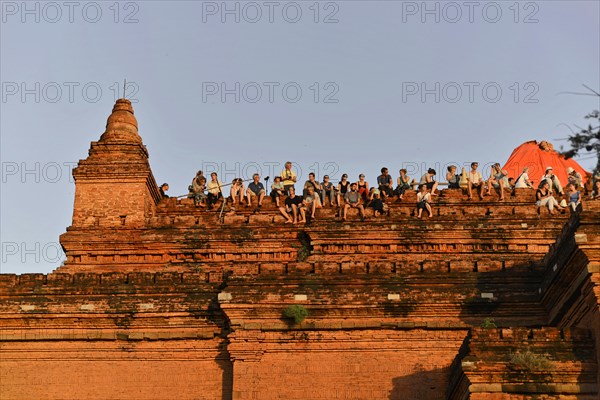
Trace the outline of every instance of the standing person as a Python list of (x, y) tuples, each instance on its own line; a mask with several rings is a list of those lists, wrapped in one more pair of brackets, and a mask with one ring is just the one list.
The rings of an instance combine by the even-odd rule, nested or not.
[(515, 182), (515, 188), (518, 189), (525, 188), (529, 188), (534, 189), (534, 185), (533, 187), (534, 182), (529, 180), (528, 171), (529, 171), (529, 167), (524, 167), (523, 171), (522, 172), (517, 178)]
[(262, 208), (262, 202), (266, 192), (264, 186), (260, 181), (260, 177), (258, 173), (254, 173), (253, 176), (253, 180), (248, 186), (246, 194), (247, 198), (247, 208), (252, 204), (252, 197), (258, 197), (258, 203), (257, 208)]
[(302, 197), (295, 195), (295, 191), (293, 185), (289, 190), (289, 194), (284, 202), (284, 206), (279, 208), (280, 213), (286, 218), (286, 223), (291, 223), (295, 224), (298, 223), (298, 217), (300, 214), (300, 210), (303, 201)]
[(285, 194), (289, 195), (289, 189), (295, 185), (297, 179), (296, 175), (292, 170), (292, 163), (291, 161), (287, 161), (280, 175), (283, 182)]
[(427, 173), (422, 176), (419, 185), (424, 185), (428, 188), (427, 189), (431, 191), (431, 195), (436, 196), (438, 195), (435, 192), (438, 186), (438, 182), (435, 181), (434, 176), (436, 175), (436, 171), (434, 169), (430, 168), (429, 168)]
[(165, 193), (169, 190), (169, 186), (168, 183), (163, 183), (159, 188), (160, 195), (162, 199), (169, 198), (169, 196)]
[(580, 173), (579, 173), (571, 167), (567, 168), (568, 179), (568, 183), (572, 184), (577, 190), (579, 190), (583, 188), (583, 179)]
[(417, 203), (416, 205), (418, 212), (417, 218), (421, 218), (423, 209), (427, 210), (430, 219), (433, 215), (431, 205), (430, 206), (431, 196), (427, 190), (427, 186), (424, 184), (419, 185), (419, 190), (417, 194)]
[(356, 182), (357, 186), (357, 190), (363, 201), (364, 202), (366, 202), (369, 194), (369, 186), (368, 182), (365, 181), (365, 175), (361, 173), (359, 176), (359, 180)]
[(230, 189), (230, 197), (232, 198), (232, 202), (234, 206), (238, 204), (242, 204), (243, 203), (244, 193), (244, 186), (243, 182), (241, 178), (234, 178)]
[(280, 197), (283, 196), (285, 191), (283, 183), (281, 180), (281, 177), (277, 176), (275, 178), (274, 176), (274, 181), (271, 187), (271, 191), (270, 195), (273, 201), (279, 209), (280, 205)]
[(357, 190), (359, 185), (356, 183), (352, 183), (349, 191), (345, 193), (344, 197), (345, 205), (344, 203), (343, 213), (342, 217), (343, 221), (346, 221), (347, 211), (349, 208), (358, 208), (361, 220), (364, 221), (365, 217), (364, 208), (361, 202), (362, 199)]
[(384, 202), (386, 198), (393, 195), (393, 180), (389, 173), (388, 168), (384, 167), (381, 170), (381, 175), (377, 179), (378, 188), (381, 195), (381, 199), (382, 198)]
[(544, 206), (548, 208), (550, 215), (554, 214), (554, 207), (559, 208), (557, 209), (562, 210), (562, 209), (556, 199), (552, 196), (552, 192), (550, 190), (550, 183), (546, 180), (542, 180), (536, 193), (536, 204), (538, 208), (544, 207)]
[(410, 181), (410, 177), (407, 174), (407, 170), (403, 168), (399, 170), (399, 176), (397, 179), (397, 186), (395, 190), (395, 194), (398, 195), (398, 199), (401, 200), (403, 199), (403, 196), (406, 191), (411, 189)]
[(346, 196), (345, 195), (350, 189), (350, 182), (346, 179), (348, 179), (348, 175), (344, 173), (341, 178), (341, 180), (338, 184), (337, 189), (337, 203), (339, 208), (341, 205), (341, 198)]
[(541, 179), (544, 180), (548, 181), (549, 185), (549, 189), (551, 193), (557, 192), (560, 196), (564, 195), (563, 189), (561, 184), (558, 178), (553, 173), (553, 169), (550, 165), (546, 169), (545, 173), (542, 177)]
[(333, 184), (329, 181), (329, 177), (328, 175), (324, 175), (323, 177), (323, 181), (321, 185), (322, 189), (321, 196), (321, 201), (322, 205), (325, 205), (326, 201), (325, 201), (327, 197), (329, 200), (329, 204), (333, 207), (335, 203), (335, 194), (336, 190)]
[(476, 188), (479, 195), (480, 200), (483, 200), (484, 192), (484, 183), (483, 178), (481, 172), (477, 171), (478, 165), (476, 161), (471, 164), (471, 171), (467, 174), (468, 186), (468, 199), (471, 200), (472, 198), (472, 189)]
[(456, 173), (457, 171), (457, 167), (453, 165), (447, 167), (447, 170), (446, 179), (448, 183), (448, 189), (460, 189), (460, 176)]
[(303, 192), (303, 197), (307, 196), (309, 188), (313, 188), (313, 192), (317, 195), (316, 202), (317, 207), (320, 208), (321, 206), (321, 198), (322, 186), (315, 179), (315, 175), (312, 171), (309, 174), (309, 180), (306, 181), (304, 185)]
[(492, 164), (491, 172), (490, 176), (488, 180), (488, 189), (487, 194), (491, 196), (491, 191), (492, 187), (500, 191), (499, 192), (500, 200), (504, 200), (504, 189), (508, 187), (508, 175), (506, 171), (501, 170), (501, 167), (499, 163)]
[(207, 201), (208, 209), (211, 210), (216, 202), (223, 197), (221, 189), (223, 185), (222, 182), (217, 179), (217, 173), (212, 171), (211, 176), (211, 181), (207, 185), (208, 194)]

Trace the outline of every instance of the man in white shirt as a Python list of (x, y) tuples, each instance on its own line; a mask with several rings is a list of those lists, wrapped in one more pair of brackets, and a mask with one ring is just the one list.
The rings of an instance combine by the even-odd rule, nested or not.
[(478, 164), (476, 161), (471, 164), (471, 171), (467, 174), (468, 186), (468, 199), (471, 200), (472, 198), (472, 189), (475, 188), (477, 189), (480, 200), (483, 200), (484, 187), (484, 183), (482, 175), (478, 170), (477, 172)]

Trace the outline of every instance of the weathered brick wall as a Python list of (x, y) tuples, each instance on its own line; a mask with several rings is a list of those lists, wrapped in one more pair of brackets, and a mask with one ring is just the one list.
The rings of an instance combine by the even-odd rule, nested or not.
[[(494, 196), (468, 202), (463, 190), (445, 190), (434, 201), (434, 218), (418, 220), (414, 217), (415, 192), (408, 192), (402, 202), (388, 201), (389, 215), (360, 222), (354, 209), (345, 223), (334, 208), (320, 209), (313, 225), (287, 225), (268, 197), (259, 213), (249, 208), (207, 210), (194, 206), (190, 199), (161, 199), (129, 101), (119, 99), (98, 142), (92, 142), (88, 157), (74, 170), (76, 189), (73, 223), (60, 238), (68, 259), (54, 274), (0, 275), (0, 399), (419, 399), (598, 399), (600, 344), (600, 202), (585, 202), (582, 214), (549, 216), (535, 208), (532, 190), (518, 190), (500, 203)], [(508, 368), (507, 353), (528, 347), (548, 353), (559, 369), (540, 382), (525, 378)], [(289, 305), (302, 305), (310, 315), (295, 325), (281, 315)], [(491, 316), (500, 329), (482, 330), (476, 327)]]
[[(532, 398), (581, 399), (589, 400), (598, 398), (598, 388), (596, 377), (598, 368), (592, 334), (590, 330), (549, 328), (533, 329), (522, 328), (500, 329), (490, 329), (474, 328), (466, 344), (466, 357), (457, 360), (453, 367), (453, 379), (448, 395), (451, 400), (468, 398), (473, 399), (528, 399)], [(515, 355), (528, 352), (530, 357), (518, 359)]]
[(448, 382), (450, 366), (465, 336), (465, 331), (430, 331), (418, 329), (409, 331), (368, 330), (264, 332), (240, 331), (230, 336), (229, 352), (234, 360), (233, 399), (383, 399), (432, 400), (443, 399)]
[(45, 341), (41, 339), (34, 341), (0, 343), (1, 358), (0, 367), (0, 400), (42, 399), (55, 400), (103, 400), (126, 399), (134, 400), (161, 399), (212, 400), (230, 397), (231, 364), (221, 351), (222, 340), (116, 341)]

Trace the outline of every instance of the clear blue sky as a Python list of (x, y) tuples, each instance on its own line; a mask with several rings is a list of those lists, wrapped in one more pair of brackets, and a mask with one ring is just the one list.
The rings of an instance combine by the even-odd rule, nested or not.
[[(171, 183), (171, 194), (183, 194), (197, 169), (230, 169), (227, 179), (253, 173), (259, 166), (264, 176), (275, 163), (278, 172), (287, 159), (298, 163), (304, 178), (309, 170), (332, 175), (335, 182), (344, 171), (354, 180), (363, 171), (371, 183), (384, 164), (396, 178), (399, 167), (408, 166), (417, 176), (429, 165), (441, 170), (447, 163), (504, 162), (514, 148), (526, 140), (550, 140), (558, 147), (576, 124), (585, 125), (584, 114), (600, 107), (597, 98), (564, 94), (560, 92), (585, 92), (582, 83), (600, 90), (600, 9), (598, 1), (476, 2), (470, 7), (461, 2), (406, 2), (398, 1), (266, 2), (138, 1), (116, 3), (111, 1), (63, 3), (3, 1), (0, 47), (2, 92), (0, 124), (2, 169), (1, 218), (2, 272), (49, 272), (60, 265), (56, 242), (71, 222), (74, 190), (70, 169), (78, 160), (86, 157), (90, 142), (99, 139), (124, 77), (130, 82), (126, 96), (138, 101), (133, 106), (156, 180)], [(595, 160), (580, 161), (590, 170)]]

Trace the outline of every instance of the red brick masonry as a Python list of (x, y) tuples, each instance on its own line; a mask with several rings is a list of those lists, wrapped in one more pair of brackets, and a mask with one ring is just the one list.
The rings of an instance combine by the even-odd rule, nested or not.
[[(219, 219), (219, 212), (196, 208), (190, 200), (160, 199), (130, 102), (119, 99), (108, 121), (106, 131), (74, 171), (76, 188), (73, 223), (60, 238), (68, 261), (53, 274), (0, 275), (0, 399), (283, 399), (296, 400), (319, 399), (598, 399), (598, 350), (600, 346), (600, 202), (585, 201), (581, 213), (550, 216), (535, 209), (532, 191), (520, 190), (500, 203), (495, 196), (469, 202), (462, 190), (445, 190), (434, 202), (434, 218), (423, 220), (413, 218), (415, 193), (408, 193), (403, 202), (389, 202), (390, 214), (361, 223), (354, 212), (344, 224), (330, 207), (318, 211), (316, 222), (308, 226), (288, 226), (267, 198), (260, 213), (240, 209)], [(282, 316), (289, 305), (302, 305), (309, 314), (300, 324)], [(528, 352), (533, 361), (517, 362), (514, 355)], [(490, 317), (497, 328), (479, 326)]]

